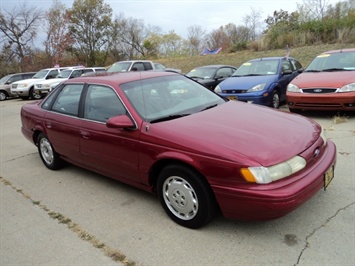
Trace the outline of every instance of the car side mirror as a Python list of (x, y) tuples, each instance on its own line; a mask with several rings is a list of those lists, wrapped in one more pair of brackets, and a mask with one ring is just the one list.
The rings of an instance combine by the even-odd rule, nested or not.
[(119, 115), (110, 118), (107, 120), (106, 125), (109, 128), (120, 128), (125, 129), (134, 128), (135, 126), (135, 125), (132, 121), (128, 115)]
[(297, 70), (298, 73), (302, 73), (304, 70), (304, 68), (301, 68)]
[(292, 74), (292, 70), (284, 70), (282, 74), (285, 75), (287, 75)]

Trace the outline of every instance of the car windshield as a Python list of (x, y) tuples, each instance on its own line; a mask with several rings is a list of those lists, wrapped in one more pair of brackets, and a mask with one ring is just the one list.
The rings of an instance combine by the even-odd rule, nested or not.
[(163, 65), (159, 63), (154, 63), (155, 68), (158, 69), (164, 69), (167, 68)]
[(135, 109), (143, 119), (151, 123), (164, 121), (173, 119), (199, 112), (216, 106), (225, 102), (223, 99), (203, 86), (183, 76), (168, 76), (164, 77), (153, 78), (121, 84), (120, 87), (126, 95)]
[(69, 77), (73, 70), (64, 70), (60, 72), (56, 77), (57, 78), (69, 78)]
[(317, 72), (326, 71), (324, 72), (333, 71), (355, 70), (355, 52), (345, 52), (341, 53), (336, 53), (322, 54), (316, 57), (305, 70), (307, 72)]
[(10, 77), (10, 75), (6, 75), (8, 76), (4, 76), (4, 77), (0, 79), (0, 85), (6, 84), (5, 83)]
[(198, 78), (205, 79), (212, 78), (215, 71), (215, 68), (196, 68), (187, 73), (186, 76), (190, 77), (191, 78)]
[(129, 68), (131, 64), (131, 62), (119, 62), (114, 64), (106, 71), (109, 72), (124, 72), (128, 71)]
[(247, 76), (256, 76), (273, 75), (277, 74), (277, 71), (280, 60), (259, 60), (257, 61), (250, 61), (243, 64), (233, 73), (232, 77)]
[(47, 70), (42, 70), (38, 72), (31, 78), (36, 79), (44, 79), (49, 71)]

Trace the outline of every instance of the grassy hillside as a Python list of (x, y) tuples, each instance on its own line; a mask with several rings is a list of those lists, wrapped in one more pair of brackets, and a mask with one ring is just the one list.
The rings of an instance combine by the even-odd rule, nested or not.
[[(285, 49), (278, 49), (280, 50), (257, 51), (258, 52), (250, 51), (244, 51), (233, 53), (222, 53), (215, 55), (195, 56), (191, 57), (175, 58), (161, 59), (155, 60), (167, 66), (168, 67), (181, 69), (183, 73), (185, 73), (196, 67), (205, 65), (214, 64), (222, 64), (233, 65), (239, 67), (243, 63), (251, 59), (255, 58), (275, 56), (283, 56), (287, 53)], [(311, 61), (314, 57), (321, 53), (325, 51), (344, 48), (351, 48), (355, 47), (355, 45), (347, 44), (328, 44), (326, 45), (317, 45), (304, 47), (292, 48), (291, 47), (290, 56), (295, 58), (299, 60), (305, 68)]]

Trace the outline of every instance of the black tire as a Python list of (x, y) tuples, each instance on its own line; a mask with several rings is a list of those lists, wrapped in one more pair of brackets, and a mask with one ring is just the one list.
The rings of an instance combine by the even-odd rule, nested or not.
[(34, 90), (34, 88), (32, 87), (29, 92), (29, 97), (34, 100), (38, 100), (42, 98), (42, 95), (41, 94), (37, 94)]
[(45, 134), (42, 133), (38, 135), (37, 142), (38, 151), (43, 163), (44, 163), (46, 167), (52, 170), (56, 170), (62, 167), (64, 163), (63, 161), (56, 152)]
[(165, 167), (161, 172), (158, 178), (157, 189), (159, 200), (165, 211), (172, 220), (178, 224), (188, 228), (197, 229), (208, 223), (215, 215), (217, 210), (217, 204), (215, 198), (211, 189), (202, 176), (192, 169), (186, 166), (177, 164), (173, 164)]
[(0, 93), (0, 101), (3, 101), (7, 99), (8, 95), (6, 91), (1, 90)]
[(278, 109), (280, 105), (280, 97), (277, 91), (275, 89), (272, 94), (271, 106), (270, 104), (270, 106), (276, 109)]

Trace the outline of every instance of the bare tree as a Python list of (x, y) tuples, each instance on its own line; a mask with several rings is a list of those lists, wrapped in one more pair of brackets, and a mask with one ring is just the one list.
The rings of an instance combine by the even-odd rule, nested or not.
[(251, 8), (251, 13), (243, 17), (243, 21), (244, 21), (246, 27), (250, 29), (251, 35), (251, 41), (255, 41), (258, 31), (262, 24), (261, 15), (262, 15), (262, 11), (259, 9)]
[(319, 20), (323, 20), (326, 16), (328, 7), (329, 7), (329, 0), (303, 0), (303, 5), (298, 5), (299, 10), (302, 15), (302, 19), (305, 20), (315, 19)]
[(202, 45), (204, 37), (206, 33), (205, 32), (200, 25), (193, 25), (195, 26), (190, 26), (188, 29), (188, 35), (187, 39), (188, 49), (190, 51), (190, 55), (197, 55), (202, 49)]
[(20, 62), (21, 67), (21, 71), (26, 71), (25, 57), (31, 53), (31, 46), (39, 31), (40, 23), (43, 17), (42, 11), (38, 10), (37, 7), (27, 7), (26, 2), (24, 2), (10, 11), (8, 11), (1, 9), (0, 12), (0, 39), (3, 44), (3, 47), (7, 52), (8, 57), (4, 59), (10, 61), (17, 58)]
[(146, 57), (146, 51), (144, 45), (145, 40), (149, 37), (150, 34), (157, 29), (148, 30), (145, 26), (143, 20), (139, 19), (130, 18), (126, 18), (122, 12), (114, 21), (114, 26), (113, 28), (112, 37), (115, 42), (114, 46), (126, 59), (130, 59), (138, 57)]
[(45, 42), (44, 40), (45, 51), (48, 57), (48, 61), (49, 61), (51, 65), (59, 64), (62, 57), (64, 53), (74, 42), (70, 35), (68, 27), (70, 20), (69, 14), (66, 9), (64, 4), (60, 3), (59, 0), (54, 0), (52, 8), (46, 13), (46, 32), (47, 36)]

